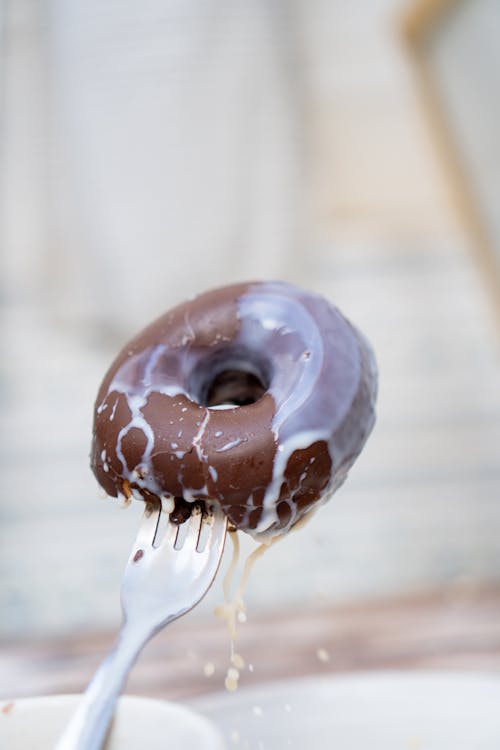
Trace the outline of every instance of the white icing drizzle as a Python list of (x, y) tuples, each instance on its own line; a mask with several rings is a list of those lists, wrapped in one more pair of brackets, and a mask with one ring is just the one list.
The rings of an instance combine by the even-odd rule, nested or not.
[(133, 427), (141, 430), (146, 438), (146, 447), (143, 453), (142, 460), (147, 463), (154, 446), (154, 433), (152, 428), (142, 414), (141, 409), (147, 403), (147, 397), (138, 395), (139, 394), (129, 395), (127, 401), (132, 417), (128, 424), (121, 429), (118, 435), (116, 450), (116, 454), (122, 464), (123, 469), (123, 473), (130, 482), (132, 477), (132, 473), (128, 468), (122, 447), (123, 440)]
[(112, 408), (112, 410), (110, 414), (109, 419), (110, 422), (114, 420), (115, 415), (118, 402), (118, 400), (116, 400)]
[(201, 497), (209, 499), (209, 493), (206, 485), (198, 489), (183, 487), (183, 498), (188, 502), (193, 502)]
[[(131, 354), (115, 374), (109, 386), (106, 396), (97, 409), (97, 414), (101, 414), (108, 405), (107, 400), (112, 394), (124, 394), (131, 416), (130, 420), (119, 432), (116, 447), (116, 454), (122, 465), (122, 475), (124, 479), (161, 496), (163, 490), (154, 479), (149, 469), (153, 453), (155, 436), (152, 428), (142, 412), (151, 394), (155, 392), (174, 397), (182, 394), (182, 390), (174, 379), (165, 378), (164, 374), (155, 371), (162, 357), (167, 351), (166, 345), (160, 345), (141, 353)], [(129, 470), (122, 447), (124, 437), (134, 428), (140, 430), (147, 441), (140, 462), (142, 470), (140, 475), (135, 468)], [(109, 419), (113, 420), (117, 409), (118, 399), (116, 396)], [(185, 452), (176, 451), (177, 458), (183, 459)], [(103, 464), (104, 471), (109, 471), (109, 465)]]
[(239, 445), (243, 442), (243, 438), (237, 438), (227, 443), (223, 446), (220, 448), (216, 449), (216, 452), (219, 453), (225, 452)]
[(192, 441), (192, 445), (196, 451), (198, 457), (201, 462), (206, 460), (206, 457), (203, 452), (201, 445), (202, 440), (204, 436), (210, 417), (210, 411), (206, 409), (204, 417), (200, 425), (198, 432)]

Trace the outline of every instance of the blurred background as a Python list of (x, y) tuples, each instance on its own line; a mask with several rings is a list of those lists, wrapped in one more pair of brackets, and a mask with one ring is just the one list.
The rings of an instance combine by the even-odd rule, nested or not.
[[(0, 690), (3, 696), (82, 689), (120, 622), (118, 587), (142, 509), (103, 499), (88, 466), (93, 401), (101, 378), (118, 348), (153, 317), (192, 294), (239, 279), (280, 278), (306, 286), (333, 300), (373, 343), (381, 370), (377, 426), (345, 486), (304, 530), (277, 543), (257, 564), (247, 589), (248, 622), (241, 625), (238, 649), (256, 668), (243, 676), (248, 683), (286, 675), (404, 665), (500, 668), (500, 314), (500, 149), (500, 9), (496, 0), (266, 0), (148, 0), (139, 4), (126, 0), (4, 0), (0, 5), (0, 260), (1, 362)], [(175, 697), (222, 689), (229, 645), (223, 626), (211, 613), (222, 597), (220, 579), (200, 607), (151, 643), (130, 681), (132, 692)]]

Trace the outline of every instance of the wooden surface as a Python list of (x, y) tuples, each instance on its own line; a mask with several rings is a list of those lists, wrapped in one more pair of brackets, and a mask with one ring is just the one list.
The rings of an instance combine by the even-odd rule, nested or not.
[[(307, 675), (385, 669), (427, 669), (500, 671), (500, 587), (464, 586), (405, 598), (388, 599), (363, 605), (290, 610), (277, 617), (253, 617), (250, 611), (248, 622), (239, 626), (236, 648), (246, 661), (240, 683), (242, 687), (274, 680)], [(229, 643), (223, 624), (214, 617), (203, 622), (186, 617), (161, 633), (145, 649), (129, 680), (126, 692), (167, 699), (185, 699), (222, 689), (228, 662)], [(0, 647), (0, 699), (42, 694), (81, 691), (112, 642), (112, 636), (107, 633), (25, 642), (7, 642)], [(216, 667), (212, 677), (205, 676), (204, 667), (210, 663)]]

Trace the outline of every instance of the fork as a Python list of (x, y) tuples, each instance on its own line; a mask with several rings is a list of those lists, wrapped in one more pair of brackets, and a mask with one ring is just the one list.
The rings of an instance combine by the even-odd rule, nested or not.
[(203, 514), (200, 508), (194, 506), (191, 517), (182, 524), (176, 525), (168, 520), (168, 514), (159, 507), (147, 506), (123, 576), (121, 591), (123, 621), (116, 643), (98, 669), (83, 695), (81, 703), (56, 746), (56, 750), (100, 750), (113, 716), (115, 705), (130, 670), (146, 642), (161, 629), (193, 608), (204, 596), (214, 580), (223, 552), (227, 528), (227, 519), (217, 504), (209, 507), (207, 503), (207, 512)]

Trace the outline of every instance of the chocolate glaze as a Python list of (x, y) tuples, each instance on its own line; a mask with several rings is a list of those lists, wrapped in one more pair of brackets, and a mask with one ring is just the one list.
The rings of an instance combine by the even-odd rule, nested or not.
[(120, 352), (103, 380), (95, 404), (92, 467), (100, 484), (110, 496), (131, 495), (146, 500), (166, 496), (189, 500), (217, 499), (233, 525), (256, 535), (284, 533), (313, 507), (326, 499), (343, 481), (373, 426), (376, 391), (376, 368), (370, 346), (337, 309), (318, 296), (283, 282), (239, 284), (211, 291), (171, 310), (139, 334)]

